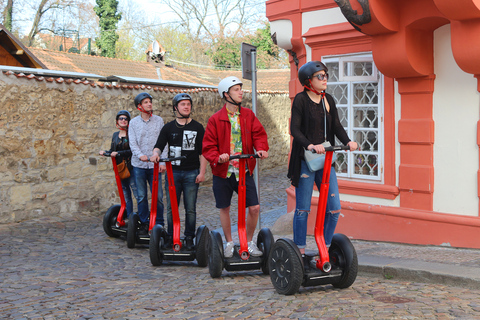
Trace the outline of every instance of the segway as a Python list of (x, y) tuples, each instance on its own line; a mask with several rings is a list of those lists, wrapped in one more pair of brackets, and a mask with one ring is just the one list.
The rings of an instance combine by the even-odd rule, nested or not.
[(134, 248), (136, 244), (149, 244), (150, 238), (150, 234), (155, 224), (157, 213), (158, 188), (159, 176), (159, 162), (154, 164), (151, 198), (151, 206), (149, 222), (149, 233), (142, 235), (138, 232), (141, 225), (140, 217), (137, 213), (133, 213), (128, 224), (127, 233), (127, 248)]
[[(324, 236), (324, 221), (328, 195), (330, 175), (330, 170), (324, 170), (321, 185), (314, 233), (318, 251), (306, 251), (303, 257), (298, 248), (292, 240), (283, 238), (276, 241), (271, 250), (269, 261), (270, 277), (273, 285), (279, 294), (291, 295), (297, 292), (302, 285), (306, 287), (330, 284), (337, 288), (346, 288), (352, 285), (356, 278), (358, 270), (358, 263), (356, 251), (350, 240), (343, 234), (334, 234), (330, 247), (327, 253)], [(340, 150), (349, 150), (348, 146), (325, 147), (326, 152), (324, 168), (331, 168), (333, 152)]]
[[(105, 232), (108, 236), (117, 238), (121, 236), (125, 236), (127, 233), (127, 224), (125, 220), (126, 216), (126, 203), (117, 166), (116, 157), (111, 157), (112, 162), (115, 175), (115, 178), (119, 195), (121, 201), (120, 205), (116, 204), (110, 207), (105, 214), (103, 220), (103, 228)], [(105, 152), (103, 156), (110, 156), (110, 152)]]
[(235, 245), (233, 256), (229, 258), (224, 257), (223, 241), (220, 233), (216, 231), (211, 231), (210, 234), (209, 272), (212, 278), (217, 278), (221, 276), (223, 269), (230, 271), (252, 270), (261, 269), (264, 274), (269, 274), (268, 262), (268, 258), (271, 248), (274, 243), (274, 236), (268, 228), (262, 228), (259, 232), (257, 238), (257, 246), (264, 253), (259, 257), (249, 256), (246, 229), (246, 186), (245, 182), (246, 168), (246, 160), (252, 158), (260, 158), (255, 154), (242, 154), (240, 155), (234, 155), (230, 156), (230, 160), (239, 159), (238, 207), (238, 232), (240, 245)]
[(172, 213), (173, 231), (173, 243), (171, 248), (165, 245), (167, 241), (167, 233), (164, 227), (159, 225), (155, 225), (151, 232), (149, 244), (150, 258), (152, 265), (157, 266), (161, 265), (164, 260), (173, 261), (192, 261), (196, 259), (199, 267), (206, 267), (208, 262), (207, 258), (208, 254), (207, 248), (209, 228), (204, 225), (197, 228), (194, 246), (191, 250), (185, 246), (185, 238), (180, 236), (180, 221), (178, 205), (171, 161), (186, 159), (185, 156), (172, 158), (162, 159), (158, 161), (166, 163), (169, 195)]

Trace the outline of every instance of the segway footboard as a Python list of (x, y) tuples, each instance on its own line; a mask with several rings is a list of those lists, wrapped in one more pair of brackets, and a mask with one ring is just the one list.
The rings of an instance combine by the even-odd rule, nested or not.
[(261, 269), (263, 264), (263, 257), (255, 257), (250, 255), (247, 260), (243, 260), (238, 253), (239, 249), (239, 246), (235, 246), (234, 254), (231, 258), (225, 259), (224, 264), (225, 264), (224, 268), (228, 271), (233, 271), (254, 270)]

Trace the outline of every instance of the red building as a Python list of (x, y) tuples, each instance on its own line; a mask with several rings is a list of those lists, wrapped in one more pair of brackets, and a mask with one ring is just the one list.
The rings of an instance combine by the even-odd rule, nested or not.
[[(343, 208), (337, 231), (359, 239), (480, 248), (479, 185), (480, 181), (479, 130), (480, 83), (480, 4), (474, 0), (335, 0), (268, 0), (266, 4), (267, 16), (278, 45), (290, 52), (291, 77), (289, 88), (291, 99), (302, 89), (297, 78), (297, 68), (309, 60), (321, 60), (328, 66), (330, 77), (327, 91), (334, 96), (344, 126), (352, 140), (359, 143), (361, 150), (340, 155), (336, 163)], [(294, 188), (287, 189), (289, 212), (295, 209)], [(315, 214), (310, 214), (309, 227), (312, 233)]]

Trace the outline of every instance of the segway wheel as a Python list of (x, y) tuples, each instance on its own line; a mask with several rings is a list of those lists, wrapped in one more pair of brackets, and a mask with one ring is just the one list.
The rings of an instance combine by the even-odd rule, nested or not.
[(269, 274), (268, 259), (271, 249), (275, 241), (272, 232), (267, 228), (262, 228), (259, 233), (257, 237), (257, 246), (263, 253), (263, 259), (261, 268), (263, 273), (263, 274), (267, 275)]
[(355, 248), (351, 242), (348, 237), (342, 234), (335, 234), (332, 239), (331, 245), (329, 249), (329, 255), (331, 263), (333, 268), (338, 268), (342, 270), (342, 274), (341, 279), (337, 282), (331, 284), (335, 287), (341, 289), (350, 287), (355, 281), (357, 276), (358, 270), (358, 260)]
[(210, 247), (209, 262), (208, 264), (209, 268), (209, 272), (212, 278), (217, 278), (221, 276), (223, 269), (223, 245), (221, 235), (215, 231), (210, 231)]
[(130, 248), (134, 248), (135, 246), (136, 239), (138, 227), (140, 221), (139, 217), (137, 213), (133, 213), (131, 216), (130, 220), (127, 227), (127, 237), (126, 235), (127, 241), (127, 247)]
[(208, 263), (208, 243), (210, 239), (208, 226), (207, 227), (203, 225), (197, 229), (196, 246), (196, 251), (195, 256), (199, 267), (206, 267)]
[(121, 207), (120, 205), (112, 205), (107, 211), (104, 216), (103, 221), (103, 228), (106, 234), (111, 237), (118, 237), (121, 235), (112, 230), (112, 228), (116, 224), (118, 215)]
[(149, 242), (150, 260), (153, 266), (159, 266), (162, 264), (163, 260), (163, 254), (161, 250), (164, 244), (165, 239), (164, 241), (165, 232), (163, 228), (159, 225), (155, 225), (151, 232)]
[(296, 248), (294, 243), (285, 239), (280, 239), (272, 246), (268, 264), (271, 281), (278, 294), (291, 295), (297, 293), (303, 281), (304, 274), (303, 265), (301, 259), (301, 255), (299, 258), (298, 248)]

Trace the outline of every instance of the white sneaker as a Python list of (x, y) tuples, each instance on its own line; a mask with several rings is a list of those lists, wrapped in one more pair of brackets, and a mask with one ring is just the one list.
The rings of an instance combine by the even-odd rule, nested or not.
[(261, 252), (253, 241), (252, 241), (248, 243), (248, 250), (249, 254), (256, 257), (261, 256), (263, 255), (262, 250)]
[(234, 248), (234, 243), (233, 241), (231, 242), (227, 242), (226, 246), (224, 250), (224, 257), (227, 258), (231, 258), (233, 256)]

